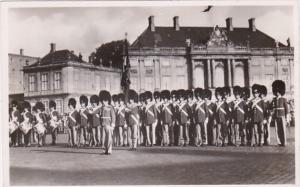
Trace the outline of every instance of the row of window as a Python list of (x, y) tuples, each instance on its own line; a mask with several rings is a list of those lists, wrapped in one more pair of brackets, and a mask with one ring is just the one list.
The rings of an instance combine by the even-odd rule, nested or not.
[[(49, 84), (49, 73), (41, 73), (41, 90), (44, 91), (48, 90), (50, 89)], [(30, 74), (29, 77), (29, 91), (37, 91), (37, 75), (35, 74)], [(54, 77), (54, 90), (62, 89), (61, 88), (61, 72), (54, 72), (53, 79)]]
[[(141, 64), (144, 64), (145, 67), (150, 67), (154, 66), (155, 60), (132, 60), (131, 62), (131, 66), (139, 66), (139, 62)], [(166, 67), (171, 66), (171, 60), (164, 60), (160, 61), (161, 66)], [(177, 59), (174, 63), (177, 65), (175, 66), (184, 66), (186, 62), (184, 60), (182, 61), (177, 61)], [(158, 61), (157, 59), (156, 61)]]

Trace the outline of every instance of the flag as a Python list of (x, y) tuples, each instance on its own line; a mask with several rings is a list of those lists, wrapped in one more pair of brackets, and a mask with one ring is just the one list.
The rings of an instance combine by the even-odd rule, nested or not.
[(202, 11), (202, 12), (206, 12), (210, 11), (210, 9), (214, 6), (208, 6), (207, 8)]
[(125, 39), (124, 50), (123, 67), (122, 71), (121, 84), (122, 89), (125, 96), (125, 103), (127, 103), (128, 99), (128, 93), (130, 86), (130, 63), (128, 49), (128, 43), (127, 39)]

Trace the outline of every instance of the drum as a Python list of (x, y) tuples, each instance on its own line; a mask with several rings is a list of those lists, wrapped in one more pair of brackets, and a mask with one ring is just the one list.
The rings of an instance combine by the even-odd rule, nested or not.
[(11, 134), (16, 130), (18, 129), (18, 123), (16, 122), (11, 121), (9, 124), (9, 134)]
[(30, 123), (26, 121), (25, 121), (21, 123), (20, 126), (20, 130), (25, 134), (27, 134), (32, 127), (31, 123)]
[(38, 134), (40, 135), (45, 133), (46, 132), (46, 128), (43, 123), (39, 123), (35, 125), (35, 129)]

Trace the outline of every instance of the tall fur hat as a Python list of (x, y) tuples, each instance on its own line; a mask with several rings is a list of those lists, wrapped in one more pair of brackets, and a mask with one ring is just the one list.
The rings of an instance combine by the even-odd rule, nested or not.
[(92, 95), (90, 98), (90, 103), (94, 103), (99, 104), (99, 97), (96, 95)]
[(243, 87), (242, 90), (242, 97), (247, 98), (251, 97), (250, 96), (250, 89), (247, 87)]
[(178, 89), (180, 90), (177, 90), (178, 98), (182, 98), (183, 96), (184, 99), (188, 99), (187, 98), (186, 90), (182, 89)]
[(252, 87), (252, 94), (254, 95), (255, 92), (258, 92), (260, 95), (260, 90), (261, 92), (260, 87), (258, 84), (253, 84)]
[(99, 99), (101, 102), (106, 101), (108, 101), (110, 104), (111, 100), (111, 96), (110, 92), (106, 91), (107, 90), (103, 90), (101, 91), (100, 91), (99, 95)]
[(88, 104), (88, 99), (85, 95), (81, 95), (79, 99), (80, 101), (80, 103), (84, 103), (86, 107)]
[(219, 95), (223, 96), (223, 89), (221, 87), (217, 87), (215, 90), (215, 94), (216, 98), (218, 94)]
[(35, 105), (36, 110), (38, 110), (45, 111), (45, 107), (43, 103), (41, 102), (37, 102)]
[(197, 88), (194, 90), (194, 94), (197, 99), (197, 97), (204, 98), (203, 96), (205, 95), (203, 95), (204, 93), (202, 88)]
[(260, 85), (260, 92), (261, 94), (266, 96), (267, 94), (267, 87), (263, 85)]
[(233, 90), (234, 95), (241, 95), (242, 90), (240, 86), (235, 86), (234, 85)]
[(117, 94), (113, 94), (112, 97), (111, 95), (112, 101), (117, 102), (118, 102), (118, 98), (119, 99)]
[(152, 101), (153, 98), (152, 93), (153, 92), (147, 91), (143, 94), (146, 94), (144, 95), (146, 100), (149, 99)]
[(138, 94), (136, 93), (137, 92), (131, 89), (128, 91), (128, 96), (129, 100), (134, 100), (134, 102), (138, 102)]
[(171, 94), (169, 90), (162, 90), (161, 93), (161, 98), (164, 99), (168, 99), (169, 100), (171, 96)]
[(194, 94), (192, 90), (188, 89), (190, 90), (186, 90), (185, 93), (187, 98), (194, 98)]
[(208, 89), (204, 89), (203, 92), (203, 97), (209, 99), (210, 100), (212, 96), (212, 91)]
[(285, 85), (284, 81), (280, 80), (275, 80), (272, 84), (272, 91), (274, 95), (278, 92), (279, 93), (282, 95), (286, 94), (285, 93), (286, 88)]
[(178, 91), (176, 90), (172, 90), (170, 94), (170, 95), (171, 98), (176, 97), (174, 98), (178, 99)]
[(16, 100), (12, 100), (11, 102), (11, 106), (14, 107), (18, 107), (18, 102)]
[(224, 87), (223, 88), (223, 94), (225, 95), (229, 95), (230, 96), (231, 95), (231, 91), (230, 87), (226, 86)]
[(23, 104), (23, 109), (27, 108), (30, 112), (31, 110), (31, 105), (28, 101), (24, 101)]
[(49, 108), (53, 108), (56, 109), (56, 102), (52, 100), (50, 100), (49, 103)]
[(160, 92), (159, 91), (155, 91), (153, 94), (153, 98), (155, 99), (159, 99), (161, 96)]
[(118, 100), (121, 101), (125, 102), (125, 95), (123, 93), (119, 93), (121, 94), (118, 94)]
[(143, 92), (139, 94), (138, 97), (140, 102), (144, 102), (145, 100), (145, 96), (144, 92)]

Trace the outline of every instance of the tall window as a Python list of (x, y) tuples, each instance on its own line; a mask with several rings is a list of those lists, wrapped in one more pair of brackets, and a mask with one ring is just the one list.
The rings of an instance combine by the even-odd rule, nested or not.
[(29, 75), (29, 91), (36, 91), (36, 76), (34, 75)]
[(41, 90), (44, 91), (48, 89), (48, 74), (47, 73), (43, 73), (41, 76)]
[(110, 82), (111, 84), (110, 77), (105, 77), (105, 90), (110, 91), (111, 91), (111, 87)]
[(133, 75), (130, 79), (131, 82), (130, 87), (132, 89), (138, 92), (139, 91), (138, 88), (138, 78), (137, 77), (133, 77)]
[(145, 89), (149, 91), (152, 91), (153, 89), (153, 85), (154, 81), (153, 77), (145, 77)]
[(43, 100), (42, 103), (44, 104), (45, 108), (45, 112), (48, 113), (49, 113), (49, 101), (47, 100)]
[(101, 87), (101, 80), (100, 75), (96, 75), (95, 78), (95, 89), (98, 91), (100, 91)]
[(61, 72), (55, 72), (54, 75), (54, 89), (61, 89)]
[(234, 72), (234, 85), (240, 86), (243, 87), (245, 83), (244, 76), (244, 70), (243, 66), (236, 66)]
[(62, 99), (57, 99), (55, 100), (56, 104), (56, 109), (61, 115), (63, 112), (63, 103)]
[(202, 66), (197, 66), (194, 71), (194, 73), (195, 87), (205, 88), (204, 87), (204, 71)]
[(188, 87), (187, 84), (187, 79), (184, 77), (186, 76), (180, 75), (176, 77), (176, 84), (175, 84), (177, 89), (186, 89)]
[(161, 84), (162, 88), (162, 89), (166, 89), (170, 90), (171, 88), (171, 76), (163, 76), (162, 79), (162, 86)]
[(218, 87), (223, 87), (225, 83), (224, 71), (224, 67), (223, 66), (219, 66), (219, 64), (215, 69), (215, 77), (214, 75), (215, 81), (215, 85), (213, 86)]

